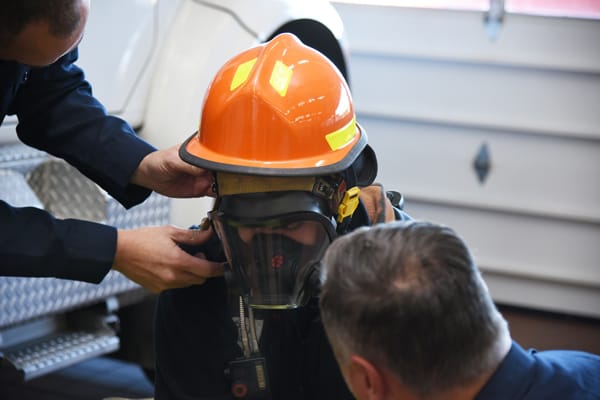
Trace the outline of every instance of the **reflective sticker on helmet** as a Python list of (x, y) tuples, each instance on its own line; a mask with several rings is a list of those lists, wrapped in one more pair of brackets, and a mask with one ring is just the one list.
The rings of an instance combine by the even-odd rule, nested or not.
[(269, 81), (270, 85), (278, 92), (280, 96), (285, 97), (286, 93), (293, 74), (293, 70), (282, 62), (278, 60), (275, 64)]
[(257, 58), (253, 59), (243, 63), (238, 66), (235, 73), (230, 86), (230, 91), (234, 90), (244, 83), (247, 79), (253, 67), (257, 60)]
[(345, 126), (338, 130), (328, 134), (325, 137), (327, 142), (332, 150), (334, 151), (344, 147), (351, 142), (354, 137), (356, 133), (356, 119), (354, 116), (353, 119)]

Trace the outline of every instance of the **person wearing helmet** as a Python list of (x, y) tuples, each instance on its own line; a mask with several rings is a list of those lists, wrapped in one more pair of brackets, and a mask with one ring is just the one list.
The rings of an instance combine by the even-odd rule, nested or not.
[(181, 158), (191, 164), (213, 172), (216, 201), (202, 227), (206, 240), (202, 246), (186, 250), (212, 261), (226, 261), (226, 277), (209, 279), (204, 284), (162, 292), (159, 298), (156, 319), (156, 399), (351, 399), (319, 320), (319, 262), (329, 244), (337, 237), (362, 226), (409, 217), (401, 210), (400, 195), (374, 183), (377, 171), (376, 155), (367, 142), (366, 131), (357, 123), (349, 88), (337, 68), (322, 54), (304, 45), (292, 34), (281, 34), (264, 44), (248, 49), (229, 60), (217, 73), (205, 96), (199, 130), (180, 147)]

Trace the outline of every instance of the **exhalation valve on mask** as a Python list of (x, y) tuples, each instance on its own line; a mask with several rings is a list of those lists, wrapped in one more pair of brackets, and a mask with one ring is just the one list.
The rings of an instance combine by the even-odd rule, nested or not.
[(298, 242), (284, 235), (276, 234), (255, 234), (251, 241), (240, 246), (239, 253), (229, 265), (230, 271), (225, 272), (229, 285), (235, 285), (240, 287), (248, 305), (258, 309), (289, 309), (303, 306), (318, 289), (318, 272), (316, 268), (321, 255), (320, 247), (324, 247), (321, 243), (317, 245), (306, 245)]

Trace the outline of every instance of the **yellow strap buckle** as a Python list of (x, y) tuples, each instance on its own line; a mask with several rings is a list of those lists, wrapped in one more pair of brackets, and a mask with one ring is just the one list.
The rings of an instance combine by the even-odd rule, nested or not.
[(343, 198), (338, 207), (338, 211), (337, 222), (340, 223), (346, 218), (353, 215), (354, 212), (358, 206), (359, 202), (359, 198), (360, 190), (358, 187), (352, 187), (345, 192)]

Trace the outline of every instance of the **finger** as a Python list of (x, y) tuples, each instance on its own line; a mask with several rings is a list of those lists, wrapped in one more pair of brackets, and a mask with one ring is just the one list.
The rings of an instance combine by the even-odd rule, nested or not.
[(207, 178), (211, 176), (211, 172), (207, 170), (197, 166), (191, 164), (184, 161), (180, 159), (176, 159), (176, 167), (178, 171), (194, 176), (199, 177), (206, 176)]
[(198, 245), (204, 243), (210, 239), (213, 234), (212, 229), (205, 230), (197, 229), (184, 229), (176, 228), (171, 238), (176, 242), (181, 244), (194, 245)]
[(216, 198), (217, 196), (217, 194), (213, 188), (212, 182), (211, 184), (205, 191), (201, 192), (198, 196), (202, 196)]
[(201, 285), (205, 283), (207, 279), (206, 277), (200, 276), (190, 272), (186, 271), (181, 271), (181, 269), (178, 273), (176, 278), (172, 281), (166, 284), (161, 290), (167, 289), (180, 288), (186, 287), (194, 285)]
[(209, 176), (209, 172), (206, 170), (188, 163), (183, 163), (182, 166), (182, 170), (186, 173), (190, 175), (198, 177), (203, 176)]
[(185, 271), (193, 274), (199, 277), (206, 278), (220, 277), (224, 275), (224, 262), (216, 262), (207, 260), (204, 258), (192, 256), (186, 253), (185, 254), (185, 263), (183, 267)]

